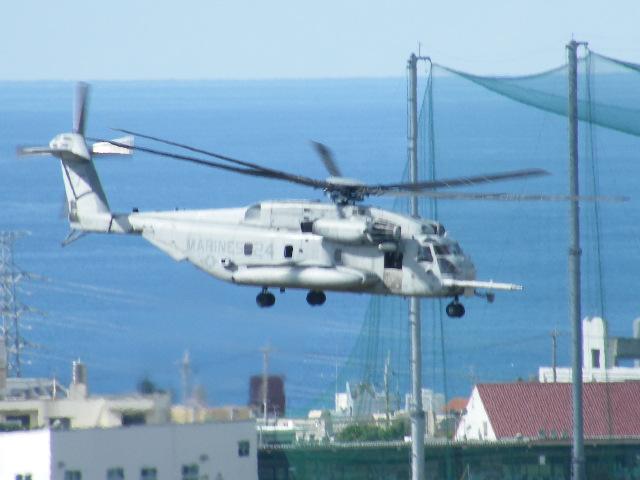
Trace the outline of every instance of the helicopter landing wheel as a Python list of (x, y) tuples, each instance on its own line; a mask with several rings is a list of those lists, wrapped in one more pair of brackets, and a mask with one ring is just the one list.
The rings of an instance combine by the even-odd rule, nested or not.
[(446, 306), (446, 312), (449, 317), (455, 318), (459, 318), (463, 317), (465, 313), (465, 309), (463, 305), (458, 301), (458, 296), (453, 301)]
[(322, 291), (310, 290), (306, 298), (309, 305), (314, 306), (319, 306), (324, 304), (326, 300), (326, 294)]
[(270, 307), (275, 304), (275, 296), (271, 293), (264, 287), (261, 292), (256, 296), (256, 304), (262, 308)]

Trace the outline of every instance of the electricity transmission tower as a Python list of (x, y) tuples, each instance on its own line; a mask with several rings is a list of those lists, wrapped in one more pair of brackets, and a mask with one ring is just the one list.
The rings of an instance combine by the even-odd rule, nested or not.
[(22, 377), (22, 349), (30, 344), (22, 337), (20, 321), (25, 314), (32, 313), (34, 310), (18, 301), (16, 297), (17, 285), (20, 281), (31, 278), (30, 274), (19, 269), (15, 264), (13, 258), (13, 245), (16, 240), (26, 235), (28, 232), (0, 231), (0, 329), (0, 340), (3, 344), (3, 352), (6, 357), (7, 370), (8, 376)]

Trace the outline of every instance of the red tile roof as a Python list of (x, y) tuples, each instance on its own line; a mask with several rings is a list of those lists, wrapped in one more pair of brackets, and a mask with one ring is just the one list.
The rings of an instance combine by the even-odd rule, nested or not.
[(445, 407), (445, 412), (462, 412), (466, 407), (468, 402), (468, 398), (459, 397), (455, 397), (449, 401)]
[[(572, 437), (572, 398), (571, 383), (510, 383), (508, 384), (478, 384), (477, 388), (497, 438), (511, 438), (521, 435), (525, 437), (539, 437), (544, 429), (543, 437)], [(630, 381), (628, 382), (594, 383), (583, 383), (584, 437), (615, 436), (640, 436), (640, 381)]]

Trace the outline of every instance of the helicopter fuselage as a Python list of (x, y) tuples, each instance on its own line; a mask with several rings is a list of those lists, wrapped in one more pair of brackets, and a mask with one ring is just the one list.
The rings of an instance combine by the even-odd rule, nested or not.
[(216, 278), (242, 285), (336, 291), (362, 292), (408, 296), (447, 297), (473, 293), (473, 288), (454, 285), (446, 281), (474, 281), (475, 268), (469, 257), (464, 254), (457, 243), (446, 234), (442, 225), (433, 221), (414, 218), (386, 210), (362, 205), (340, 205), (307, 201), (274, 201), (260, 203), (244, 208), (134, 213), (128, 215), (129, 232), (139, 234), (176, 260), (189, 262)]

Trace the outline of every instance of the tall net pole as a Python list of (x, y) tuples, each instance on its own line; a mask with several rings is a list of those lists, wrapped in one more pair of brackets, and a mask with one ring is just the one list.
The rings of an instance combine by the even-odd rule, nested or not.
[(573, 422), (572, 467), (572, 480), (584, 480), (584, 462), (583, 427), (582, 368), (583, 362), (582, 351), (581, 294), (580, 271), (580, 257), (579, 204), (577, 198), (579, 194), (578, 159), (578, 115), (577, 92), (577, 49), (580, 44), (573, 40), (567, 45), (568, 63), (568, 82), (569, 158), (569, 195), (573, 198), (570, 202), (570, 209), (569, 236), (570, 240), (569, 255), (569, 314), (572, 327), (572, 376)]
[[(423, 480), (425, 469), (424, 447), (425, 417), (422, 402), (422, 366), (421, 333), (420, 299), (416, 297), (410, 297), (409, 319), (411, 334), (411, 367), (412, 389), (412, 403), (410, 408), (411, 428), (411, 441), (412, 445), (411, 460), (412, 480)], [(410, 182), (418, 182), (417, 137), (418, 128), (417, 105), (417, 62), (420, 58), (411, 53), (407, 64), (409, 86), (408, 91), (409, 128), (408, 135), (408, 149), (410, 169)], [(411, 199), (411, 216), (419, 217), (418, 198), (415, 194)]]

